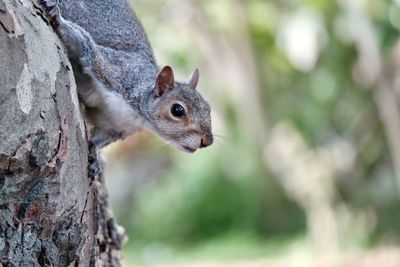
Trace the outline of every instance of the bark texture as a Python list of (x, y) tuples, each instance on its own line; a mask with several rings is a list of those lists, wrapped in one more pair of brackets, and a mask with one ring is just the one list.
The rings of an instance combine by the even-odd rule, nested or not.
[(62, 45), (44, 18), (35, 1), (25, 0), (0, 0), (0, 266), (118, 266), (118, 252), (121, 246), (122, 236), (118, 231), (107, 205), (107, 196), (101, 173), (101, 163), (95, 150), (88, 146), (85, 124), (81, 114), (72, 69)]

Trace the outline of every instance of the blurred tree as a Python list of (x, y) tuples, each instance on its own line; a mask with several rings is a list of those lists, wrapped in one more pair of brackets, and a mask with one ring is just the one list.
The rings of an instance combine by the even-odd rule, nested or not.
[[(131, 229), (145, 239), (197, 240), (220, 235), (230, 231), (253, 231), (262, 236), (303, 233), (307, 221), (309, 230), (319, 228), (312, 236), (324, 231), (312, 209), (326, 212), (325, 220), (335, 224), (330, 236), (323, 232), (321, 240), (332, 239), (335, 248), (350, 244), (360, 245), (379, 240), (384, 243), (387, 235), (400, 237), (400, 217), (392, 211), (400, 208), (399, 195), (400, 159), (400, 114), (398, 104), (398, 70), (400, 57), (397, 43), (400, 20), (398, 0), (344, 1), (302, 0), (296, 1), (266, 0), (233, 1), (223, 0), (205, 1), (159, 0), (150, 2), (135, 1), (135, 6), (143, 20), (162, 63), (171, 62), (183, 72), (190, 72), (193, 65), (199, 65), (202, 73), (200, 87), (208, 95), (214, 110), (215, 131), (223, 136), (208, 150), (189, 158), (185, 155), (171, 153), (167, 155), (172, 161), (166, 174), (155, 175), (154, 182), (143, 187), (143, 194), (135, 195), (135, 209), (132, 214), (135, 224)], [(298, 137), (304, 150), (292, 152), (289, 159), (285, 150)], [(287, 125), (297, 137), (275, 133), (283, 125)], [(278, 148), (274, 140), (285, 144)], [(296, 170), (302, 170), (302, 180)]]

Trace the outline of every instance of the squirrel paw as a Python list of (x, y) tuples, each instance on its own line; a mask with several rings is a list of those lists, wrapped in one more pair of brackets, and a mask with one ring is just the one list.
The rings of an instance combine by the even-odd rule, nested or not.
[(89, 148), (88, 161), (88, 177), (93, 181), (97, 179), (98, 177), (102, 175), (103, 170), (102, 166), (102, 162), (99, 155), (99, 149), (95, 144), (90, 141), (89, 140), (89, 145), (88, 150)]
[(59, 4), (59, 0), (40, 0), (39, 2), (46, 14), (46, 15), (49, 20), (53, 25), (54, 26), (58, 26), (61, 15), (60, 17), (60, 10), (58, 6)]

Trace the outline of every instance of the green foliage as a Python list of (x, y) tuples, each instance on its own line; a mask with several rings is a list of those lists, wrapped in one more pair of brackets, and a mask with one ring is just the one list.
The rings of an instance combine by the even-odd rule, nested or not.
[(134, 223), (134, 230), (136, 238), (154, 241), (159, 240), (178, 243), (188, 243), (214, 237), (232, 231), (251, 231), (265, 236), (273, 232), (277, 234), (286, 234), (298, 230), (304, 230), (304, 216), (296, 205), (287, 200), (272, 204), (266, 196), (273, 196), (264, 191), (280, 190), (276, 185), (270, 185), (276, 188), (268, 188), (267, 180), (261, 175), (262, 169), (255, 169), (253, 160), (241, 146), (231, 147), (232, 150), (241, 150), (234, 152), (230, 151), (226, 154), (236, 155), (242, 154), (242, 158), (235, 160), (240, 162), (240, 169), (229, 165), (230, 158), (224, 163), (220, 157), (227, 157), (216, 149), (211, 152), (205, 153), (193, 160), (188, 159), (180, 160), (179, 166), (164, 180), (147, 188), (144, 188), (135, 201), (137, 210), (132, 219)]
[(310, 243), (302, 236), (295, 236), (289, 239), (280, 237), (265, 239), (251, 233), (241, 232), (231, 232), (219, 237), (206, 240), (187, 246), (182, 246), (178, 247), (169, 245), (164, 243), (148, 243), (146, 244), (138, 242), (132, 244), (124, 247), (126, 263), (139, 263), (142, 265), (151, 265), (155, 262), (162, 262), (164, 263), (177, 261), (181, 262), (190, 261), (188, 262), (219, 260), (217, 261), (248, 260), (255, 259), (264, 257), (277, 258), (281, 257), (289, 253), (302, 251), (307, 252), (310, 248)]
[[(310, 148), (317, 150), (341, 139), (349, 141), (353, 146), (355, 155), (354, 164), (345, 172), (333, 175), (336, 197), (354, 211), (374, 214), (377, 221), (371, 231), (370, 244), (385, 241), (387, 236), (400, 237), (400, 217), (395, 210), (399, 208), (398, 193), (389, 151), (389, 145), (374, 101), (374, 88), (364, 88), (356, 82), (354, 66), (358, 56), (356, 47), (349, 30), (343, 19), (346, 15), (337, 1), (315, 0), (290, 1), (286, 0), (265, 1), (261, 0), (239, 1), (245, 20), (244, 25), (236, 25), (237, 14), (231, 12), (235, 6), (229, 0), (193, 1), (199, 13), (192, 13), (202, 26), (200, 36), (210, 34), (200, 45), (189, 36), (176, 34), (177, 29), (186, 27), (189, 34), (193, 29), (193, 25), (175, 24), (170, 21), (172, 17), (169, 11), (169, 1), (151, 1), (154, 6), (140, 1), (136, 8), (142, 17), (156, 52), (162, 54), (163, 61), (168, 61), (182, 73), (190, 72), (194, 66), (200, 65), (208, 75), (208, 80), (201, 78), (200, 89), (211, 101), (220, 121), (223, 138), (218, 138), (212, 147), (193, 156), (170, 153), (173, 163), (166, 174), (147, 178), (152, 181), (141, 187), (132, 199), (135, 206), (118, 217), (135, 241), (161, 241), (183, 245), (222, 237), (228, 233), (250, 233), (260, 239), (268, 239), (278, 236), (296, 236), (307, 231), (305, 213), (295, 199), (282, 185), (283, 178), (272, 174), (264, 160), (265, 145), (268, 141), (268, 132), (264, 134), (265, 141), (260, 141), (247, 126), (247, 122), (258, 117), (248, 111), (254, 103), (241, 103), (252, 94), (249, 88), (222, 88), (215, 82), (220, 75), (211, 67), (213, 58), (224, 52), (215, 40), (232, 43), (231, 49), (239, 51), (238, 58), (243, 59), (241, 43), (249, 44), (250, 60), (254, 60), (257, 83), (256, 101), (260, 101), (262, 122), (269, 129), (282, 122), (288, 122), (296, 128)], [(309, 70), (296, 67), (284, 50), (280, 36), (285, 20), (295, 17), (304, 10), (315, 15), (321, 33), (318, 37), (318, 42), (321, 46), (315, 63)], [(400, 24), (399, 7), (389, 0), (364, 1), (366, 14), (371, 20), (380, 47), (382, 58), (389, 57), (399, 35)], [(238, 34), (239, 26), (244, 26), (247, 36)], [(236, 90), (246, 91), (239, 97), (235, 96)], [(163, 10), (157, 16), (151, 10)], [(225, 76), (227, 81), (236, 77)]]

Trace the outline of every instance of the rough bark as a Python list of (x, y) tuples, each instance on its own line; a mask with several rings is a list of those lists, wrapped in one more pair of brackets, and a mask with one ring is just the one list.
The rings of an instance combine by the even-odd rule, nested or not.
[(101, 163), (94, 149), (89, 148), (85, 126), (80, 109), (72, 69), (62, 45), (43, 17), (35, 2), (28, 0), (0, 0), (0, 266), (119, 266), (118, 255), (122, 238), (108, 209), (107, 196), (101, 173)]

